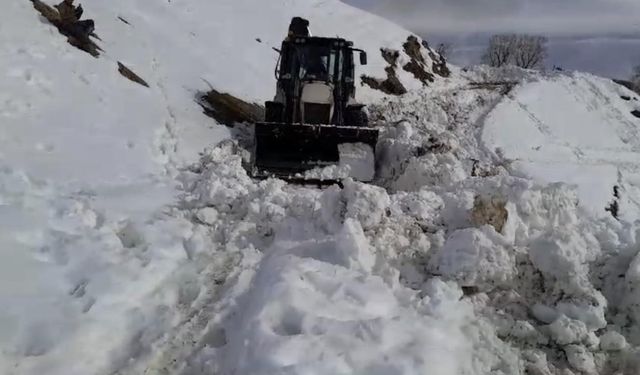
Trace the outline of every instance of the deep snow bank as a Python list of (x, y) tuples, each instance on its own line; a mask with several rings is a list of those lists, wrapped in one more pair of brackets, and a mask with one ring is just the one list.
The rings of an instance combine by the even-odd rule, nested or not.
[[(512, 84), (466, 83), (400, 100), (393, 99), (372, 108), (374, 114), (391, 124), (380, 144), (380, 157), (384, 162), (379, 183), (393, 191), (401, 190), (390, 198), (420, 193), (419, 198), (396, 206), (422, 214), (416, 225), (426, 238), (423, 242), (388, 252), (401, 272), (400, 278), (415, 287), (435, 276), (456, 282), (467, 292), (463, 301), (473, 303), (477, 319), (472, 324), (489, 329), (481, 344), (476, 346), (472, 356), (479, 363), (492, 363), (491, 369), (476, 367), (475, 373), (520, 373), (561, 374), (569, 370), (586, 373), (636, 373), (637, 369), (637, 302), (634, 259), (638, 253), (638, 224), (626, 221), (618, 222), (610, 215), (595, 215), (583, 201), (580, 188), (520, 177), (519, 167), (499, 152), (486, 148), (481, 136), (496, 123), (492, 116), (513, 101)], [(477, 219), (478, 200), (497, 202), (509, 213), (501, 232)], [(618, 92), (590, 91), (588, 95), (578, 89), (576, 95), (583, 95), (586, 102), (619, 99)], [(503, 145), (527, 141), (532, 138), (516, 136), (510, 128), (501, 140)], [(626, 117), (606, 117), (614, 129), (631, 125)], [(515, 116), (503, 119), (513, 126), (526, 124), (531, 116)], [(482, 68), (467, 74), (472, 79), (488, 75)], [(578, 87), (585, 83), (579, 74), (573, 83)], [(588, 177), (597, 180), (599, 171), (592, 170)], [(529, 77), (520, 74), (524, 89)], [(555, 81), (546, 82), (541, 79), (540, 85), (553, 85)], [(597, 84), (599, 79), (587, 78), (589, 83)], [(478, 336), (471, 334), (471, 342), (477, 343)], [(594, 111), (593, 116), (599, 116), (602, 110)], [(487, 210), (480, 213), (500, 214)]]

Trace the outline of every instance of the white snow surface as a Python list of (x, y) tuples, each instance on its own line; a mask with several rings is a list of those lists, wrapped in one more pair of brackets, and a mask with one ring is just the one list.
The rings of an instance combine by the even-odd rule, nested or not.
[(621, 198), (620, 216), (631, 221), (640, 219), (637, 186), (637, 176), (640, 169), (640, 131), (638, 119), (630, 113), (639, 107), (637, 95), (610, 80), (577, 72), (571, 74), (540, 78), (519, 86), (489, 114), (482, 136), (488, 147), (492, 149), (500, 148), (506, 158), (513, 160), (524, 174), (548, 182), (563, 182), (576, 185), (582, 205), (597, 215), (609, 215), (603, 210), (613, 198), (613, 186), (619, 186)]
[(333, 180), (337, 180), (347, 178), (351, 178), (365, 182), (371, 182), (375, 177), (375, 154), (373, 148), (369, 145), (361, 143), (344, 143), (338, 145), (339, 159), (339, 163), (325, 167), (317, 167), (304, 172), (304, 179)]
[[(383, 78), (386, 64), (378, 52), (381, 47), (400, 49), (410, 32), (334, 0), (281, 0), (83, 1), (86, 15), (94, 19), (106, 53), (97, 60), (73, 48), (24, 1), (9, 0), (0, 17), (0, 372), (7, 375), (56, 374), (443, 374), (635, 374), (640, 370), (640, 256), (638, 251), (640, 186), (637, 134), (639, 123), (629, 112), (637, 107), (636, 95), (604, 79), (580, 73), (548, 75), (477, 67), (425, 86), (398, 69), (409, 94), (393, 99), (366, 88), (359, 88), (372, 118), (384, 125), (376, 153), (376, 176), (372, 185), (345, 179), (343, 186), (320, 189), (290, 185), (275, 179), (252, 181), (241, 166), (244, 153), (232, 132), (203, 115), (194, 95), (209, 85), (256, 103), (272, 96), (275, 52), (293, 14), (310, 18), (313, 33), (345, 36), (368, 51), (371, 64), (359, 72)], [(507, 219), (500, 229), (482, 222), (473, 206), (481, 198), (501, 203)], [(116, 60), (122, 61), (148, 81), (151, 88), (136, 85), (117, 74)], [(613, 186), (618, 186), (618, 221), (605, 208), (613, 201)], [(372, 157), (352, 150), (356, 160)]]

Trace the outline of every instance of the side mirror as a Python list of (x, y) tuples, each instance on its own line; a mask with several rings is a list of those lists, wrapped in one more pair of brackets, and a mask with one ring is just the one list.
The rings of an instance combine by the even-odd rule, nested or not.
[(360, 53), (360, 64), (363, 65), (367, 65), (367, 56), (366, 52), (362, 51)]

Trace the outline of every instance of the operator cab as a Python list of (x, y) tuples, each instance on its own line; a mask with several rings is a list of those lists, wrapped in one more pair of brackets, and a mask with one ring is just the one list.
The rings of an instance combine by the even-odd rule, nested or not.
[(289, 37), (282, 45), (279, 62), (276, 69), (276, 78), (278, 82), (278, 94), (275, 101), (283, 103), (285, 107), (295, 108), (291, 113), (292, 118), (284, 120), (289, 123), (301, 122), (311, 124), (345, 124), (345, 113), (349, 110), (361, 110), (361, 105), (357, 108), (347, 108), (357, 105), (355, 101), (355, 70), (354, 55), (356, 51), (360, 52), (360, 64), (367, 64), (367, 59), (364, 51), (353, 48), (353, 43), (340, 38), (329, 38), (293, 35)]
[(324, 81), (330, 83), (343, 80), (347, 83), (353, 83), (355, 71), (353, 57), (354, 51), (360, 51), (360, 62), (362, 66), (367, 64), (366, 52), (352, 48), (353, 43), (337, 38), (297, 37), (283, 45), (277, 70), (277, 79), (290, 79), (294, 75), (302, 81)]

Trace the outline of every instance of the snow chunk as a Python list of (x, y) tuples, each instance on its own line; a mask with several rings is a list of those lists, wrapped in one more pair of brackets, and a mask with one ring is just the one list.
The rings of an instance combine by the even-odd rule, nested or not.
[(592, 353), (587, 350), (584, 346), (578, 345), (570, 345), (564, 348), (569, 364), (575, 369), (584, 372), (588, 374), (597, 374), (594, 358)]
[(552, 339), (560, 345), (564, 345), (576, 343), (580, 343), (587, 335), (587, 326), (582, 322), (578, 320), (574, 320), (569, 318), (562, 314), (559, 319), (552, 323), (548, 328)]
[(589, 300), (582, 302), (559, 302), (556, 306), (557, 310), (562, 313), (573, 319), (579, 320), (585, 323), (589, 330), (596, 330), (601, 329), (607, 326), (607, 322), (605, 316), (605, 310), (607, 306), (607, 301), (599, 291), (595, 290), (589, 290)]
[[(472, 312), (459, 299), (461, 292), (451, 293), (452, 287), (431, 283), (425, 299), (408, 298), (408, 290), (394, 289), (377, 276), (371, 275), (365, 267), (347, 268), (330, 261), (326, 256), (330, 246), (328, 242), (316, 239), (300, 243), (280, 242), (275, 244), (256, 268), (251, 283), (231, 285), (227, 293), (233, 295), (242, 292), (239, 304), (223, 323), (227, 344), (218, 348), (206, 348), (194, 359), (206, 372), (277, 373), (284, 371), (309, 374), (343, 374), (360, 373), (403, 374), (415, 372), (451, 375), (468, 371), (470, 367), (470, 348), (461, 328)], [(334, 247), (337, 252), (353, 253), (345, 243), (363, 237), (355, 222), (348, 220)], [(359, 260), (362, 266), (366, 250), (358, 244)]]
[(493, 230), (487, 227), (480, 229), (472, 228), (456, 231), (449, 237), (436, 258), (436, 266), (441, 275), (457, 280), (462, 286), (475, 286), (483, 290), (490, 290), (499, 285), (503, 285), (511, 281), (516, 274), (514, 254), (508, 249)]
[(344, 185), (343, 195), (346, 202), (346, 212), (345, 217), (355, 219), (361, 223), (364, 229), (368, 229), (379, 224), (386, 215), (386, 211), (390, 205), (391, 201), (389, 196), (384, 189), (377, 187), (351, 181), (346, 181)]
[(620, 351), (624, 349), (628, 346), (627, 342), (624, 336), (623, 336), (617, 332), (613, 331), (609, 331), (600, 337), (600, 348), (605, 351), (610, 352), (616, 351)]
[(587, 262), (595, 260), (598, 252), (597, 244), (588, 243), (584, 237), (575, 232), (564, 231), (545, 234), (531, 244), (529, 255), (534, 266), (547, 275), (555, 277), (561, 280), (570, 280), (575, 277), (585, 275), (588, 271), (587, 266)]
[(370, 273), (375, 263), (375, 254), (372, 253), (367, 239), (364, 234), (359, 222), (351, 219), (347, 219), (342, 230), (337, 239), (337, 246), (345, 258), (343, 263), (346, 268), (353, 269), (359, 269)]
[(201, 209), (196, 213), (196, 215), (197, 219), (201, 221), (201, 222), (209, 225), (213, 225), (218, 219), (218, 211), (211, 207), (206, 207)]
[(324, 167), (318, 167), (304, 172), (304, 179), (337, 180), (348, 178), (352, 178), (356, 180), (365, 182), (372, 181), (375, 175), (375, 155), (371, 146), (361, 143), (347, 143), (337, 145), (340, 159), (338, 164)]
[(424, 186), (448, 186), (461, 181), (467, 177), (467, 174), (458, 158), (450, 154), (428, 154), (422, 157), (410, 159), (403, 171), (395, 181), (392, 187), (396, 190), (403, 191), (415, 191)]

